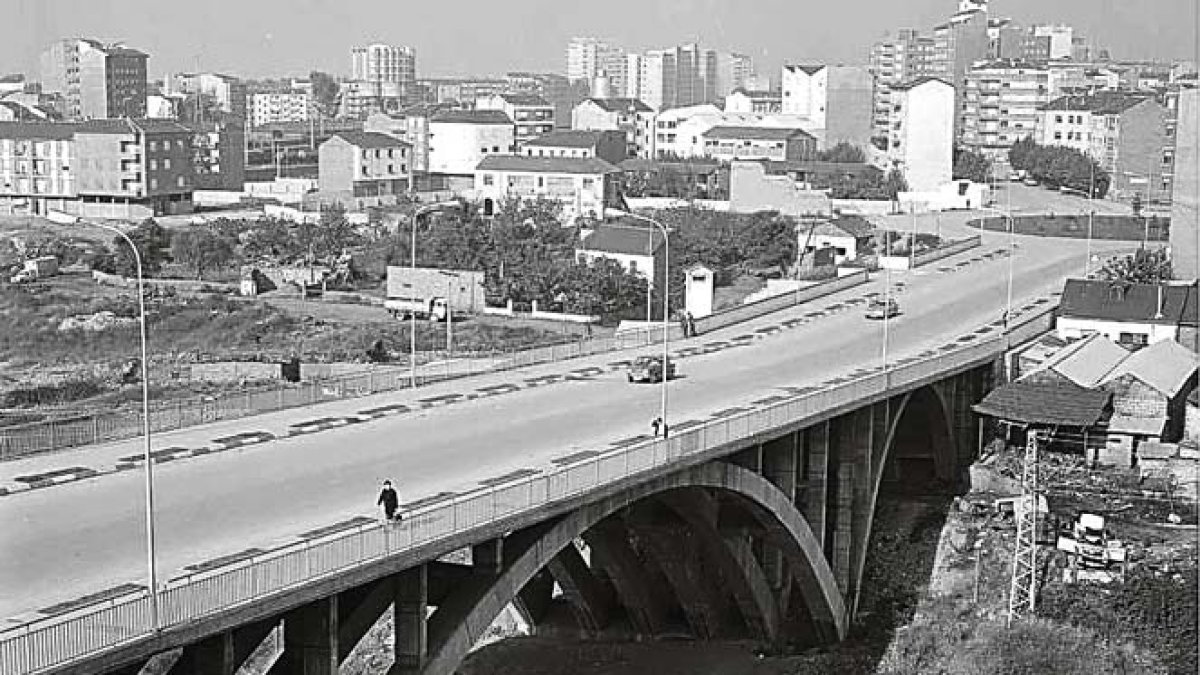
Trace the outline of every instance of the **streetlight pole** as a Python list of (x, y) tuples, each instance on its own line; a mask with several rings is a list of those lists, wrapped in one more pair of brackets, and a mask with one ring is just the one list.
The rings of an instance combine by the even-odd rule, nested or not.
[(665, 438), (667, 434), (668, 388), (669, 370), (668, 366), (669, 350), (669, 308), (670, 286), (669, 249), (669, 237), (667, 228), (656, 220), (635, 214), (621, 212), (627, 217), (650, 224), (660, 230), (664, 239), (664, 270), (662, 318), (662, 367), (661, 390), (660, 419), (662, 420)]
[[(415, 210), (410, 219), (411, 238), (410, 253), (410, 278), (409, 287), (415, 289), (416, 265), (416, 249), (417, 239), (416, 235), (419, 216), (426, 213), (458, 205), (458, 203), (450, 201), (426, 205)], [(417, 380), (416, 369), (416, 344), (417, 324), (415, 307), (410, 306), (410, 388), (415, 389)], [(415, 302), (420, 299), (414, 297), (409, 300)]]
[(96, 222), (76, 220), (92, 226), (114, 232), (128, 244), (133, 253), (137, 274), (140, 329), (142, 400), (145, 475), (145, 524), (147, 544), (147, 565), (150, 600), (150, 620), (152, 629), (156, 632), (160, 630), (154, 518), (153, 465), (151, 450), (149, 407), (147, 331), (144, 297), (143, 266), (139, 250), (128, 235), (116, 227)]
[(1013, 278), (1014, 274), (1013, 261), (1016, 246), (1015, 237), (1015, 222), (1011, 214), (994, 208), (986, 207), (982, 207), (981, 210), (994, 213), (1008, 221), (1009, 240), (1008, 251), (1008, 272), (1006, 302), (1004, 317), (1004, 326), (1006, 329), (1011, 318), (1013, 289)]

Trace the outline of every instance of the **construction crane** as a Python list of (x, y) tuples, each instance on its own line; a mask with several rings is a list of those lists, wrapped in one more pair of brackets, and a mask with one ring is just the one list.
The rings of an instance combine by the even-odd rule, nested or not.
[(1009, 597), (1007, 625), (1011, 626), (1014, 620), (1034, 613), (1036, 605), (1037, 573), (1037, 531), (1040, 496), (1039, 473), (1039, 445), (1041, 441), (1040, 432), (1027, 427), (1022, 472), (1022, 496), (1023, 508), (1016, 509), (1017, 530)]

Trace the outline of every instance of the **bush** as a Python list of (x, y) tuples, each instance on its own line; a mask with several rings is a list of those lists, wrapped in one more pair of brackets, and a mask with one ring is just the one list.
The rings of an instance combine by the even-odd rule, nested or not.
[(32, 387), (10, 390), (3, 395), (3, 406), (9, 408), (54, 405), (73, 402), (97, 396), (105, 391), (105, 387), (100, 383), (93, 380), (73, 380), (51, 385), (40, 385)]

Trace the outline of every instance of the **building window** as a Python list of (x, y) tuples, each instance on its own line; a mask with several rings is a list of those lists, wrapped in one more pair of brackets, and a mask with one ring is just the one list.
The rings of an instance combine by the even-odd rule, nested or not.
[(391, 174), (395, 173), (394, 165), (392, 164), (388, 164), (387, 171), (390, 175)]
[(177, 179), (177, 183), (178, 187), (185, 187), (186, 181), (184, 176), (178, 176)]
[(1055, 118), (1055, 123), (1057, 123), (1061, 124), (1063, 121), (1063, 117), (1060, 115), (1056, 115)]
[(500, 149), (498, 145), (494, 146), (492, 146), (492, 151), (493, 153), (497, 153), (500, 152)]
[(382, 154), (380, 149), (376, 149), (375, 152), (375, 158), (377, 158), (377, 159), (382, 157)]
[(362, 149), (362, 159), (365, 159), (363, 160), (369, 159), (369, 151), (364, 149), (363, 151)]
[(631, 260), (629, 264), (629, 274), (638, 274), (638, 266), (636, 260)]
[(151, 140), (149, 143), (149, 149), (152, 153), (153, 152), (157, 151), (158, 147), (158, 142), (155, 140)]
[(1118, 342), (1124, 345), (1128, 345), (1138, 347), (1145, 347), (1148, 343), (1148, 335), (1144, 333), (1136, 333), (1120, 332)]
[(387, 157), (391, 160), (394, 156), (394, 150), (389, 148), (387, 151)]
[(484, 186), (494, 186), (494, 175), (489, 173), (485, 173), (482, 180)]
[(171, 162), (170, 158), (164, 158), (163, 161), (163, 168), (168, 171), (171, 167)]
[(584, 178), (582, 182), (583, 189), (588, 190), (593, 189), (595, 184), (595, 179), (591, 178)]
[(485, 154), (488, 152), (488, 148), (486, 147), (481, 147), (480, 150), (481, 154)]
[(1062, 132), (1057, 132), (1057, 130), (1054, 134), (1054, 139), (1057, 140), (1061, 140), (1062, 138)]
[(157, 189), (158, 187), (158, 179), (156, 178), (151, 178), (150, 183), (150, 188), (153, 189)]
[(369, 175), (368, 165), (362, 165), (361, 170), (361, 174), (364, 178), (365, 177)]
[(150, 159), (149, 164), (149, 170), (153, 171), (157, 170), (158, 166), (158, 163), (156, 159)]

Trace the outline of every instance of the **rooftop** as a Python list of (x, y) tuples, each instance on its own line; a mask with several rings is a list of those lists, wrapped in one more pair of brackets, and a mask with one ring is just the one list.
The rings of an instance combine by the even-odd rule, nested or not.
[(449, 110), (435, 113), (430, 122), (439, 123), (512, 125), (513, 121), (502, 111), (494, 110)]
[(173, 120), (159, 119), (95, 119), (76, 123), (77, 131), (81, 133), (112, 134), (147, 133), (157, 134), (166, 133), (193, 133), (187, 128)]
[(753, 99), (775, 99), (782, 98), (782, 92), (769, 91), (765, 90), (749, 90), (740, 87), (731, 92), (731, 94), (740, 94)]
[(1093, 427), (1108, 413), (1111, 392), (1087, 389), (1070, 383), (1027, 382), (1018, 380), (993, 390), (978, 404), (972, 407), (977, 413), (1001, 419), (1039, 425), (1061, 425), (1073, 427)]
[(553, 105), (540, 96), (531, 94), (505, 93), (495, 94), (510, 105), (530, 107), (550, 107)]
[(1145, 284), (1116, 284), (1102, 280), (1069, 279), (1065, 284), (1058, 315), (1065, 318), (1092, 319), (1120, 322), (1152, 323), (1162, 325), (1179, 325), (1190, 317), (1194, 323), (1196, 310), (1194, 306), (1197, 301), (1197, 287), (1195, 283), (1186, 286)]
[(826, 67), (825, 65), (785, 65), (784, 68), (794, 72), (798, 70), (810, 75), (820, 71)]
[(485, 157), (477, 167), (476, 171), (500, 171), (542, 173), (557, 173), (593, 175), (619, 172), (618, 168), (603, 160), (596, 158), (534, 157), (496, 154)]
[(1077, 385), (1087, 388), (1095, 387), (1116, 367), (1130, 355), (1128, 351), (1115, 343), (1102, 334), (1097, 333), (1086, 338), (1069, 344), (1053, 354), (1037, 368), (1022, 378), (1031, 376), (1049, 369)]
[(37, 140), (69, 140), (73, 138), (76, 128), (75, 124), (59, 123), (31, 122), (0, 122), (0, 138), (18, 140), (22, 139)]
[(334, 134), (334, 137), (339, 138), (351, 144), (360, 148), (394, 148), (398, 146), (406, 146), (411, 144), (387, 134), (376, 132), (366, 132), (344, 131)]
[(951, 83), (943, 78), (928, 76), (923, 76), (902, 83), (891, 85), (892, 91), (909, 90), (931, 82), (938, 82), (953, 87)]
[(1131, 376), (1141, 381), (1166, 397), (1173, 397), (1180, 392), (1197, 369), (1197, 355), (1187, 348), (1171, 340), (1163, 340), (1150, 345), (1130, 354), (1104, 377), (1100, 384), (1104, 385), (1126, 376)]
[(604, 132), (600, 131), (574, 130), (559, 130), (547, 133), (525, 142), (525, 147), (546, 147), (591, 148), (599, 143)]
[(608, 112), (628, 112), (632, 109), (636, 112), (652, 112), (652, 108), (638, 99), (630, 98), (590, 98), (586, 100), (593, 103)]
[(798, 128), (782, 128), (739, 126), (716, 126), (701, 134), (708, 139), (726, 139), (749, 140), (783, 141), (802, 136), (812, 138), (810, 134)]
[(583, 250), (630, 255), (651, 256), (664, 243), (656, 230), (635, 222), (631, 224), (618, 226), (602, 224), (593, 229), (581, 242), (580, 249)]
[(1119, 114), (1147, 100), (1147, 96), (1134, 95), (1121, 92), (1098, 92), (1094, 95), (1086, 96), (1064, 96), (1056, 99), (1045, 105), (1043, 110), (1054, 111), (1088, 111), (1093, 113), (1106, 115)]

